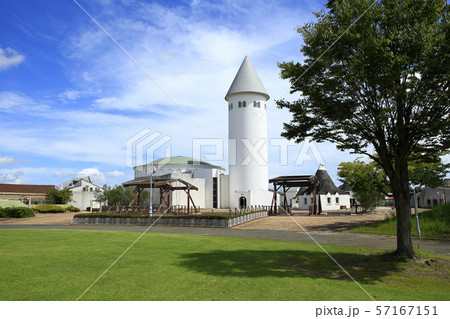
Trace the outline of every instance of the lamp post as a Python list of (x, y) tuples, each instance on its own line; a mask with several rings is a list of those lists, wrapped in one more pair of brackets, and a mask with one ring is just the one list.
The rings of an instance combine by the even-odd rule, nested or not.
[(151, 217), (153, 213), (153, 194), (152, 190), (153, 182), (153, 175), (155, 171), (153, 165), (150, 174), (150, 183), (149, 187), (150, 191), (150, 195), (149, 212), (149, 216)]
[(416, 226), (418, 236), (419, 240), (421, 238), (421, 234), (419, 224), (418, 210), (417, 203), (416, 193), (414, 185), (413, 186), (411, 182), (410, 184), (413, 189), (414, 201), (415, 212)]

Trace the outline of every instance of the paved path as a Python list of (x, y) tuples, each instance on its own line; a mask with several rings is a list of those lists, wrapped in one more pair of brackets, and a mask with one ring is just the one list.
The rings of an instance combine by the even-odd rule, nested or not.
[[(198, 235), (264, 239), (303, 242), (314, 242), (307, 234), (301, 231), (261, 230), (218, 228), (178, 227), (169, 227), (157, 226), (149, 229), (148, 232), (155, 233), (163, 233), (186, 234)], [(390, 236), (352, 233), (332, 232), (312, 232), (308, 233), (320, 244), (330, 244), (346, 246), (392, 250), (396, 248), (396, 236)], [(143, 226), (118, 226), (96, 225), (0, 225), (0, 229), (57, 229), (120, 231), (143, 232), (149, 227)], [(414, 247), (444, 255), (450, 256), (450, 242), (433, 240), (413, 240)]]

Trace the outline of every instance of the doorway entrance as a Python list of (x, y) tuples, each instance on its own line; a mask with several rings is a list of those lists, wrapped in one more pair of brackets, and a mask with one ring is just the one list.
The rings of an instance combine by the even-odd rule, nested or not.
[(245, 196), (241, 196), (239, 199), (239, 208), (241, 209), (245, 209), (247, 206), (247, 201)]

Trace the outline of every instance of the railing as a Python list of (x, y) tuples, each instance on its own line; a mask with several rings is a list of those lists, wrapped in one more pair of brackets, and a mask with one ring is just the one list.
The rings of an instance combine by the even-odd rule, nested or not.
[(276, 207), (272, 206), (269, 206), (268, 212), (270, 216), (274, 216), (284, 214), (291, 214), (292, 210), (292, 206), (280, 205)]
[[(113, 206), (109, 206), (103, 211), (107, 213), (118, 214), (143, 215), (144, 216), (148, 215), (149, 211), (149, 206), (139, 206), (117, 205)], [(270, 215), (272, 206), (257, 205), (253, 205), (245, 208), (240, 208), (228, 209), (228, 212), (214, 211), (214, 209), (204, 213), (211, 214), (228, 214), (234, 216), (255, 212), (260, 211), (267, 211)], [(197, 213), (193, 207), (190, 207), (189, 212), (185, 205), (173, 205), (169, 207), (162, 210), (158, 215), (164, 214), (183, 215)], [(153, 212), (154, 214), (156, 209), (154, 206)]]
[[(113, 206), (108, 206), (104, 211), (105, 213), (118, 214), (142, 215), (148, 215), (149, 211), (149, 206), (141, 206), (133, 205), (135, 206), (123, 205), (115, 205)], [(181, 205), (173, 205), (168, 208), (164, 208), (158, 215), (168, 213), (176, 215), (182, 215), (195, 213), (195, 209), (191, 206), (188, 212), (187, 206)], [(153, 212), (154, 214), (157, 208), (153, 206)]]

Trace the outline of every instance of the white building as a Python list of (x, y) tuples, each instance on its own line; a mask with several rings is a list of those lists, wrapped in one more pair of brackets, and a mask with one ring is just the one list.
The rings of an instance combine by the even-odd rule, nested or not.
[(100, 203), (96, 201), (96, 191), (104, 192), (102, 188), (92, 183), (91, 178), (88, 176), (82, 178), (74, 179), (64, 182), (60, 185), (60, 189), (70, 189), (73, 195), (72, 200), (68, 204), (78, 208), (81, 210), (90, 210), (92, 204), (92, 208), (96, 209), (100, 208)]
[[(417, 194), (417, 204), (419, 208), (430, 208), (447, 203), (450, 195), (450, 179), (445, 179), (442, 187), (433, 188), (426, 186), (421, 189)], [(411, 199), (411, 207), (414, 207), (414, 201), (412, 196)]]
[[(244, 208), (252, 206), (271, 205), (272, 194), (268, 189), (267, 132), (267, 102), (269, 96), (258, 75), (247, 57), (245, 57), (225, 97), (228, 103), (229, 157), (229, 175), (225, 175), (225, 168), (192, 158), (180, 156), (160, 159), (144, 165), (134, 167), (135, 179), (123, 184), (124, 186), (131, 185), (150, 179), (150, 174), (153, 178), (180, 179), (199, 188), (190, 193), (196, 205), (201, 208)], [(170, 198), (170, 205), (187, 205), (187, 198), (183, 190), (174, 190)], [(159, 189), (154, 189), (153, 194), (153, 204), (159, 203)]]
[[(319, 181), (319, 185), (316, 196), (320, 211), (330, 211), (350, 208), (350, 196), (349, 192), (344, 191), (336, 187), (330, 176), (328, 174), (324, 166), (321, 163), (315, 175)], [(297, 193), (297, 194), (292, 201), (292, 206), (302, 210), (309, 210), (313, 203), (313, 192), (312, 188), (302, 187)]]
[(259, 205), (270, 205), (272, 193), (268, 191), (267, 111), (267, 102), (269, 96), (258, 75), (246, 56), (228, 91), (225, 98), (228, 102), (229, 113), (228, 118), (229, 141), (228, 145), (229, 161), (229, 207), (245, 207)]
[[(173, 157), (160, 159), (147, 164), (134, 167), (135, 180), (148, 179), (153, 171), (153, 179), (163, 178), (170, 179), (181, 179), (199, 188), (199, 190), (190, 193), (195, 204), (200, 208), (220, 208), (220, 202), (222, 198), (221, 193), (222, 187), (221, 182), (224, 176), (225, 168), (219, 167), (200, 160), (182, 156)], [(171, 205), (178, 205), (187, 206), (187, 198), (184, 190), (174, 190), (171, 199)], [(153, 205), (158, 205), (160, 193), (158, 189), (153, 189)]]
[[(286, 201), (290, 206), (294, 208), (298, 208), (298, 203), (297, 205), (296, 198), (297, 194), (300, 189), (299, 187), (294, 187), (292, 188), (291, 188), (282, 195), (285, 197), (286, 197)], [(284, 197), (283, 200), (284, 202)]]

